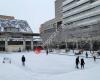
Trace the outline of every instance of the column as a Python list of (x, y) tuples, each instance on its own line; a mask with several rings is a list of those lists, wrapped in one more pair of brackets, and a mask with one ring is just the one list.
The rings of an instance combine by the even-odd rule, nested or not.
[(66, 41), (65, 44), (66, 42), (66, 49), (68, 49), (68, 45)]
[(93, 42), (94, 41), (90, 40), (90, 52), (93, 51)]
[(5, 51), (8, 51), (8, 42), (6, 37), (5, 40)]
[(72, 42), (73, 46), (73, 54), (74, 52), (74, 45), (75, 47), (74, 41)]
[(78, 50), (79, 49), (78, 46), (78, 41), (76, 41), (76, 49)]
[(23, 40), (23, 51), (27, 50), (26, 49), (26, 43), (24, 38)]
[(65, 44), (66, 42), (66, 48), (65, 50), (67, 53), (68, 49), (68, 44), (66, 40)]
[(31, 41), (31, 49), (33, 52), (33, 38)]

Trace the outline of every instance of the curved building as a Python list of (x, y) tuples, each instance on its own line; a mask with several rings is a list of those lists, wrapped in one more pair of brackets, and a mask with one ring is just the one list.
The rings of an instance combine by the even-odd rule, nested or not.
[(41, 36), (43, 40), (44, 43), (49, 37), (50, 37), (52, 33), (56, 31), (56, 24), (55, 19), (51, 19), (53, 20), (50, 20), (42, 24), (41, 25), (40, 30)]
[[(55, 3), (55, 18), (50, 20), (46, 22), (41, 25), (40, 30), (41, 38), (43, 39), (43, 43), (45, 43), (50, 37), (51, 36), (55, 33), (53, 32), (55, 32), (61, 27), (62, 23), (62, 15), (63, 17), (62, 10), (62, 5), (63, 1), (66, 1), (64, 0), (56, 0)], [(58, 43), (59, 39), (59, 36), (61, 35), (57, 36), (54, 38), (53, 37), (53, 42), (55, 42), (51, 44)]]

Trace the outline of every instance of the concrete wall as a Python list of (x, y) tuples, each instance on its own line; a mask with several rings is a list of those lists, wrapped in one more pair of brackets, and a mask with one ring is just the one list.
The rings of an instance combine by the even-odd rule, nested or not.
[(23, 45), (8, 45), (7, 47), (7, 51), (10, 52), (16, 51), (15, 52), (19, 50), (20, 48), (22, 52), (24, 49)]
[[(52, 34), (53, 36), (53, 33), (57, 31), (59, 27), (60, 28), (62, 24), (62, 15), (63, 17), (62, 10), (62, 5), (63, 1), (66, 1), (64, 0), (56, 0), (55, 3), (55, 18), (45, 22), (45, 23), (42, 24), (40, 30), (42, 40), (43, 38), (43, 43), (45, 43)], [(60, 36), (60, 32), (59, 35), (57, 35), (53, 40), (54, 43), (57, 42), (61, 41), (59, 36)]]
[(48, 38), (48, 36), (49, 38), (51, 34), (55, 32), (57, 27), (56, 20), (57, 19), (54, 19), (50, 20), (42, 24), (40, 29), (41, 37), (43, 40), (43, 42), (47, 40)]
[(56, 23), (56, 19), (52, 19), (48, 21), (42, 24), (41, 23), (40, 32), (42, 32), (48, 29), (52, 28), (56, 28), (56, 25), (53, 25)]

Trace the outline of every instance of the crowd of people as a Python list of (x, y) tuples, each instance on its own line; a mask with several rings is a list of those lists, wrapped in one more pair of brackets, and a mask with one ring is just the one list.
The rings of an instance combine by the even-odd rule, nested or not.
[[(81, 58), (78, 56), (77, 56), (75, 60), (76, 66), (75, 66), (78, 70), (79, 68), (79, 64), (81, 67), (81, 69), (85, 69), (84, 68), (85, 63), (84, 58), (79, 59)], [(95, 53), (90, 54), (93, 56), (89, 57), (88, 51), (87, 53), (87, 50), (85, 54), (86, 58), (94, 58), (93, 59), (95, 63), (97, 54)], [(80, 56), (80, 53), (79, 54)]]

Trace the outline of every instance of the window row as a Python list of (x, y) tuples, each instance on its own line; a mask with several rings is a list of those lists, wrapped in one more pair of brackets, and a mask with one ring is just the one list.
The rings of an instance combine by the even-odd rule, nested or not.
[[(93, 24), (92, 22), (99, 22), (100, 20), (100, 13), (99, 15), (88, 17), (90, 18), (86, 18), (78, 20), (71, 22), (68, 23), (66, 22), (63, 23), (66, 24), (71, 25), (69, 24), (82, 25)], [(86, 23), (87, 23), (88, 24), (86, 24)]]
[(43, 31), (44, 33), (48, 33), (55, 32), (57, 30), (55, 28), (51, 28)]
[(86, 14), (89, 12), (91, 12), (96, 11), (100, 9), (100, 5), (97, 5), (97, 6), (89, 8), (90, 7), (84, 6), (84, 7), (79, 9), (75, 11), (75, 10), (69, 13), (69, 16), (68, 13), (64, 14), (63, 15), (64, 18), (68, 18), (73, 16), (73, 17), (77, 15), (81, 15)]
[[(82, 1), (80, 0), (70, 0), (70, 2), (69, 2), (66, 0), (67, 1), (63, 2), (63, 7), (64, 7), (68, 6), (74, 2)], [(91, 3), (96, 2), (98, 0), (88, 0), (90, 4)]]
[(63, 13), (65, 13), (71, 11), (75, 9), (88, 3), (90, 3), (89, 0), (86, 0), (86, 1), (78, 3), (73, 3), (67, 6), (63, 7)]

